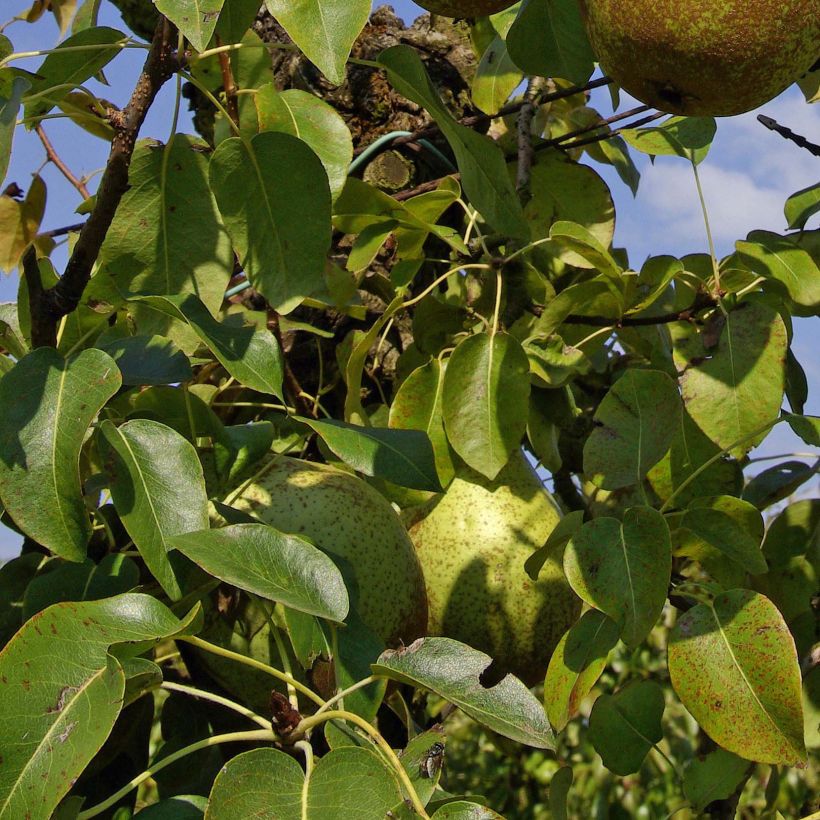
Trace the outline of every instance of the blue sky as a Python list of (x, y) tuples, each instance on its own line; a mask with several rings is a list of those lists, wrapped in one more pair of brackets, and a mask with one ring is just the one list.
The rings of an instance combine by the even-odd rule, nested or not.
[[(787, 230), (782, 206), (789, 195), (820, 179), (820, 160), (763, 128), (754, 117), (762, 112), (815, 141), (820, 137), (820, 105), (808, 106), (794, 87), (757, 112), (719, 121), (718, 136), (701, 172), (718, 254), (730, 253), (734, 243), (752, 229)], [(608, 167), (591, 163), (610, 185), (617, 210), (616, 245), (628, 248), (633, 268), (649, 255), (670, 254), (678, 256), (706, 250), (703, 222), (689, 164), (674, 158), (659, 158), (653, 166), (644, 156), (635, 157), (643, 176), (636, 199)], [(44, 122), (45, 130), (70, 168), (80, 176), (100, 170), (106, 158), (106, 144), (60, 119)], [(48, 187), (48, 203), (43, 225), (45, 230), (78, 221), (73, 209), (80, 203), (77, 193), (50, 164), (41, 170)], [(812, 394), (806, 412), (820, 415), (820, 362), (815, 355), (817, 319), (797, 320), (795, 351), (809, 377)], [(124, 105), (141, 67), (144, 51), (125, 51), (105, 70), (112, 87), (95, 89), (116, 104)], [(18, 128), (8, 177), (25, 189), (45, 157), (37, 136)], [(48, 19), (34, 25), (15, 23), (6, 30), (17, 51), (47, 48), (57, 43), (57, 27)], [(143, 135), (167, 139), (173, 92), (169, 83), (152, 110), (143, 129)], [(779, 426), (755, 455), (768, 455), (806, 450), (805, 445)], [(2, 0), (1, 22), (29, 8), (32, 0)], [(16, 299), (17, 276), (0, 276), (0, 302)], [(17, 539), (0, 525), (0, 560), (16, 550)], [(405, 20), (411, 21), (422, 9), (408, 0), (396, 0), (392, 5)], [(115, 7), (103, 2), (100, 24), (124, 28)], [(607, 91), (595, 91), (591, 104), (606, 115), (612, 112)], [(34, 70), (40, 58), (19, 63)], [(632, 103), (624, 96), (623, 111)], [(817, 216), (809, 226), (819, 225)], [(59, 265), (62, 253), (54, 256)]]

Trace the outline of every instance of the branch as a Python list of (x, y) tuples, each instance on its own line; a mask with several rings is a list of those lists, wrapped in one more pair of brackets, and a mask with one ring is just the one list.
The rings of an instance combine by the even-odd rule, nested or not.
[(97, 194), (95, 208), (83, 226), (64, 273), (55, 286), (40, 293), (39, 298), (31, 299), (32, 343), (34, 347), (56, 346), (56, 331), (59, 320), (76, 309), (90, 278), (92, 269), (123, 196), (128, 189), (128, 173), (139, 130), (158, 92), (178, 67), (178, 61), (173, 49), (176, 41), (173, 27), (165, 18), (161, 18), (156, 29), (149, 53), (128, 105), (111, 119), (116, 132), (112, 142), (108, 160)]
[[(223, 82), (223, 88), (226, 100), (226, 110), (230, 118), (235, 125), (239, 126), (238, 92), (233, 72), (229, 53), (223, 51), (218, 54), (219, 61)], [(216, 35), (216, 43), (217, 47), (222, 46), (221, 36)]]
[(535, 153), (533, 143), (532, 125), (537, 109), (537, 101), (539, 94), (539, 86), (536, 79), (530, 79), (524, 97), (524, 102), (519, 112), (517, 125), (518, 137), (518, 157), (516, 183), (516, 191), (524, 207), (532, 197), (530, 187), (532, 166)]
[(683, 321), (691, 321), (698, 312), (704, 309), (717, 306), (718, 302), (713, 298), (704, 294), (698, 296), (693, 304), (688, 308), (682, 311), (647, 317), (625, 317), (619, 320), (608, 317), (576, 315), (572, 314), (563, 319), (563, 324), (580, 325), (595, 327), (611, 327), (615, 328), (652, 326)]
[(769, 129), (777, 133), (784, 138), (807, 150), (815, 156), (820, 157), (820, 145), (812, 143), (805, 137), (795, 133), (790, 129), (780, 124), (774, 119), (764, 115), (758, 115), (757, 119), (763, 125)]
[(35, 126), (35, 130), (46, 152), (48, 159), (63, 175), (69, 182), (80, 194), (85, 199), (89, 198), (90, 194), (84, 182), (76, 177), (60, 158), (44, 131), (43, 126), (39, 123)]

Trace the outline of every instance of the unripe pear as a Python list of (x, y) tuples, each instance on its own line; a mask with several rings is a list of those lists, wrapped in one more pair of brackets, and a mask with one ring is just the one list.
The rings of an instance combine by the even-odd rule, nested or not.
[(407, 643), (424, 634), (427, 612), (423, 575), (411, 542), (401, 520), (391, 505), (381, 494), (355, 475), (332, 466), (278, 456), (269, 470), (256, 482), (247, 487), (231, 505), (285, 532), (305, 536), (329, 555), (343, 559), (354, 575), (355, 590), (349, 589), (363, 623), (388, 644)]
[(772, 99), (805, 74), (820, 55), (820, 0), (619, 0), (581, 0), (581, 7), (590, 40), (603, 70), (630, 94), (645, 103), (666, 112), (691, 116), (731, 116), (755, 109)]
[(518, 0), (416, 0), (421, 7), (435, 14), (455, 18), (471, 18), (492, 15), (512, 6)]
[(581, 603), (569, 586), (562, 569), (562, 549), (550, 555), (535, 582), (524, 572), (525, 560), (543, 545), (561, 517), (560, 510), (522, 453), (517, 452), (493, 482), (466, 468), (454, 479), (446, 492), (419, 509), (409, 530), (424, 572), (429, 608), (428, 634), (451, 637), (489, 654), (503, 671), (511, 671), (530, 686), (543, 679), (552, 652), (565, 631), (578, 619)]

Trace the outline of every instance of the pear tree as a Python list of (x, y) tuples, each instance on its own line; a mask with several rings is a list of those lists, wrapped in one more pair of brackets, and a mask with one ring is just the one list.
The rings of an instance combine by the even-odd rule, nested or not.
[[(676, 259), (662, 244), (644, 261), (615, 244), (613, 193), (596, 169), (608, 164), (634, 193), (640, 181), (635, 154), (675, 157), (696, 189), (722, 116), (751, 109), (798, 82), (808, 105), (820, 97), (818, 0), (700, 2), (670, 17), (658, 0), (424, 0), (428, 13), (410, 25), (366, 0), (39, 0), (0, 31), (0, 269), (20, 276), (16, 301), (0, 304), (0, 520), (24, 539), (21, 553), (0, 567), (0, 820), (63, 818), (524, 818), (615, 816), (803, 816), (817, 810), (820, 697), (816, 627), (820, 500), (804, 493), (818, 469), (786, 457), (761, 473), (754, 452), (775, 428), (788, 426), (810, 449), (820, 447), (820, 418), (805, 414), (809, 381), (793, 348), (793, 322), (820, 314), (820, 186), (811, 183), (784, 202), (784, 231), (754, 230), (718, 257), (704, 200), (703, 252)], [(50, 172), (63, 174), (77, 199), (58, 218), (46, 211), (47, 173), (11, 180), (23, 140), (39, 139)], [(59, 118), (78, 142), (104, 157), (100, 175), (81, 177), (49, 133)], [(780, 150), (820, 152), (808, 137), (764, 117), (786, 139)], [(32, 50), (19, 46), (22, 31), (54, 29), (59, 44)], [(594, 90), (609, 89), (616, 114), (599, 113)], [(138, 77), (123, 81), (126, 52), (141, 55)], [(620, 105), (619, 87), (645, 105)]]

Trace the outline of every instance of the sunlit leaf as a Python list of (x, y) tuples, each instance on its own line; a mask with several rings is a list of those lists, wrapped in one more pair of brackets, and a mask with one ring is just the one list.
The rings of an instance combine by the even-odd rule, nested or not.
[(154, 0), (157, 10), (168, 18), (190, 42), (196, 51), (204, 51), (212, 36), (225, 0)]

